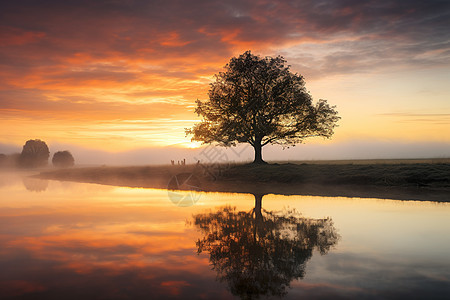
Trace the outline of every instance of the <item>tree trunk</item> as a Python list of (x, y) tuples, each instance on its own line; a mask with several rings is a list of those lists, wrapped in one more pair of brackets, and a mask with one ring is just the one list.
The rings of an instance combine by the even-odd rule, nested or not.
[(253, 146), (255, 151), (255, 157), (253, 163), (256, 164), (263, 164), (267, 163), (262, 159), (262, 148), (261, 141), (262, 143), (262, 138), (260, 139), (257, 138), (255, 141)]
[(258, 239), (257, 237), (258, 237), (262, 236), (264, 224), (263, 225), (264, 221), (262, 213), (262, 199), (264, 195), (265, 194), (253, 194), (255, 199), (255, 206), (253, 210), (254, 216), (254, 230), (253, 234), (255, 243)]
[(255, 199), (255, 205), (254, 209), (255, 215), (255, 219), (259, 222), (257, 223), (262, 222), (263, 217), (262, 216), (262, 199), (264, 195), (265, 194), (253, 194)]

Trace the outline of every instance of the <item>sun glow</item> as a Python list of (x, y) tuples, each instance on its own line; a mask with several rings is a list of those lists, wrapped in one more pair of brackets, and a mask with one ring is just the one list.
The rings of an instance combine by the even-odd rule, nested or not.
[[(128, 9), (118, 11), (108, 2), (100, 4), (103, 14), (92, 13), (89, 6), (78, 6), (76, 15), (83, 15), (82, 20), (73, 14), (71, 4), (59, 1), (61, 6), (35, 6), (31, 9), (12, 1), (6, 1), (0, 27), (0, 57), (4, 58), (0, 70), (0, 144), (21, 146), (28, 139), (39, 138), (49, 143), (60, 143), (113, 152), (144, 148), (173, 146), (188, 149), (198, 148), (201, 144), (189, 142), (184, 131), (198, 121), (195, 113), (196, 99), (206, 101), (210, 84), (231, 58), (247, 50), (262, 56), (283, 56), (291, 66), (291, 70), (305, 76), (306, 86), (315, 100), (326, 99), (336, 108), (342, 118), (330, 144), (344, 140), (368, 139), (373, 140), (417, 141), (426, 145), (432, 142), (450, 142), (448, 131), (450, 111), (449, 102), (449, 57), (446, 50), (446, 27), (435, 14), (440, 15), (442, 10), (409, 9), (399, 4), (384, 7), (377, 16), (346, 4), (342, 7), (331, 5), (320, 16), (316, 16), (316, 5), (297, 7), (285, 1), (274, 1), (276, 9), (259, 4), (248, 10), (236, 4), (230, 4), (230, 10), (224, 10), (222, 1), (214, 1), (206, 6), (197, 1), (182, 2), (179, 16), (170, 1), (161, 4), (161, 11), (170, 12), (171, 22), (167, 22), (168, 15), (149, 13), (154, 10), (151, 2), (123, 2)], [(341, 22), (328, 22), (343, 15), (355, 26), (340, 27)], [(378, 17), (384, 20), (377, 26), (372, 26)], [(391, 28), (391, 19), (395, 20), (396, 28)], [(122, 12), (141, 12), (128, 15)]]
[(202, 144), (203, 143), (194, 141), (192, 142), (183, 143), (183, 146), (190, 149), (196, 149), (202, 146)]

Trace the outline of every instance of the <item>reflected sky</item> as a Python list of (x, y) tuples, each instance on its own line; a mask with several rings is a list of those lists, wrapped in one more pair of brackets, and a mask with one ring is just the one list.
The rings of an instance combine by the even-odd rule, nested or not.
[[(173, 298), (203, 298), (236, 299), (226, 282), (220, 282), (208, 250), (199, 254), (196, 242), (206, 236), (194, 223), (195, 216), (218, 212), (225, 207), (234, 207), (236, 212), (250, 212), (255, 206), (254, 195), (242, 194), (201, 193), (195, 206), (180, 207), (173, 204), (165, 190), (128, 188), (53, 181), (32, 184), (23, 178), (26, 173), (12, 175), (3, 173), (0, 177), (0, 294), (2, 299), (82, 299)], [(292, 279), (284, 297), (288, 299), (302, 297), (309, 298), (350, 297), (369, 298), (430, 297), (446, 299), (450, 294), (450, 205), (440, 203), (387, 200), (264, 195), (261, 208), (274, 214), (293, 209), (300, 213), (303, 219), (319, 220), (330, 218), (340, 238), (323, 256), (318, 249), (312, 250), (312, 256), (305, 261), (304, 278)]]

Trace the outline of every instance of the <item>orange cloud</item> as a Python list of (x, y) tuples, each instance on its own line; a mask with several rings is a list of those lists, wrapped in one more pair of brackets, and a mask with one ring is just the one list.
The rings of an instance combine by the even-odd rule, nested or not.
[[(329, 75), (365, 72), (394, 66), (428, 65), (441, 65), (447, 58), (446, 37), (449, 31), (439, 20), (442, 10), (437, 3), (433, 5), (415, 1), (406, 7), (394, 3), (364, 2), (353, 0), (345, 2), (285, 1), (243, 1), (230, 3), (221, 1), (164, 2), (157, 5), (152, 2), (105, 2), (87, 3), (53, 1), (49, 0), (47, 5), (39, 5), (31, 2), (21, 5), (10, 2), (2, 3), (0, 23), (0, 123), (13, 122), (17, 128), (23, 119), (21, 139), (28, 133), (35, 135), (34, 127), (24, 124), (41, 123), (37, 127), (48, 127), (53, 121), (53, 138), (67, 139), (65, 132), (76, 132), (77, 120), (108, 121), (111, 125), (116, 120), (137, 120), (156, 118), (172, 121), (177, 119), (195, 119), (193, 108), (196, 99), (205, 99), (212, 75), (220, 71), (230, 57), (249, 49), (262, 54), (285, 54), (295, 71), (306, 72), (307, 78), (322, 78)], [(182, 132), (172, 136), (172, 140), (184, 138)], [(9, 141), (10, 135), (0, 137), (2, 142)], [(100, 134), (93, 129), (89, 136)], [(133, 139), (133, 132), (127, 138)]]

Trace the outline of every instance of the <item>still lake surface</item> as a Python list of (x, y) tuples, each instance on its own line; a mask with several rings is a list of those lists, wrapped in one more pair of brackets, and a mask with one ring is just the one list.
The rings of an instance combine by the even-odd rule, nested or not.
[[(278, 297), (289, 299), (354, 298), (377, 299), (417, 298), (430, 299), (450, 299), (450, 205), (445, 203), (330, 197), (261, 195), (222, 193), (169, 192), (161, 189), (140, 189), (32, 179), (20, 174), (0, 173), (0, 299), (168, 299), (175, 298), (226, 299)], [(189, 202), (177, 202), (181, 199), (195, 200), (193, 205)]]

